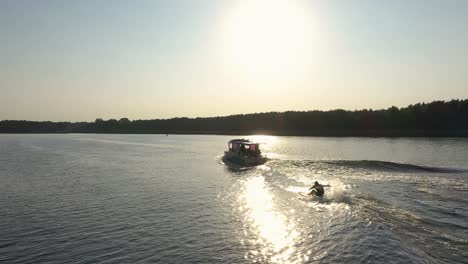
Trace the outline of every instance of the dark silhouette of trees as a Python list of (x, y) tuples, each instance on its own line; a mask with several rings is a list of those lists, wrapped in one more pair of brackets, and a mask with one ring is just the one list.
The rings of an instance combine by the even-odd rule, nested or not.
[(0, 121), (0, 133), (148, 133), (211, 134), (259, 134), (318, 136), (457, 136), (468, 137), (468, 99), (466, 100), (436, 101), (429, 103), (420, 103), (402, 108), (393, 106), (387, 109), (376, 110), (368, 109), (353, 111), (348, 111), (339, 109), (330, 111), (298, 111), (276, 112), (233, 115), (224, 117), (155, 119), (151, 120), (136, 120), (132, 121), (127, 118), (104, 120), (99, 118), (92, 122), (41, 122), (8, 120)]

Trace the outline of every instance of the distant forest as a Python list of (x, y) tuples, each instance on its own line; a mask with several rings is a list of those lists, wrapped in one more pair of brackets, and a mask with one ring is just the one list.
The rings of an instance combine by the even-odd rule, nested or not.
[(353, 111), (339, 110), (323, 111), (296, 111), (244, 114), (221, 117), (156, 119), (150, 120), (131, 120), (127, 118), (104, 120), (99, 118), (92, 122), (65, 122), (5, 120), (0, 122), (0, 133), (143, 133), (166, 134), (224, 134), (239, 135), (258, 134), (304, 136), (374, 136), (397, 137), (403, 136), (432, 137), (468, 137), (468, 99), (464, 100), (436, 101), (429, 103), (420, 103), (401, 108), (393, 106), (387, 109), (376, 110), (368, 109)]

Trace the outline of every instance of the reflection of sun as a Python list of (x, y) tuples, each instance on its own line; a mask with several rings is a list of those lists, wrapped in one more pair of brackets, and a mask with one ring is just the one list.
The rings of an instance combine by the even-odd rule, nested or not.
[(256, 135), (252, 136), (249, 136), (248, 139), (254, 142), (255, 142), (263, 144), (272, 145), (279, 139), (275, 136), (263, 135)]
[(260, 149), (262, 152), (262, 154), (269, 158), (278, 158), (278, 154), (277, 153), (273, 153), (271, 152), (276, 144), (277, 140), (278, 142), (278, 137), (276, 136), (262, 135), (253, 135), (246, 137), (250, 140), (254, 142), (260, 143)]
[(235, 6), (227, 17), (223, 30), (223, 45), (229, 61), (256, 77), (269, 77), (273, 74), (287, 75), (305, 66), (306, 60), (306, 54), (311, 45), (310, 33), (311, 29), (308, 14), (302, 0), (250, 0), (248, 1), (237, 1)]
[(247, 225), (252, 225), (256, 234), (252, 239), (257, 244), (262, 246), (260, 252), (251, 252), (255, 255), (259, 254), (270, 261), (276, 263), (290, 263), (294, 261), (292, 259), (295, 248), (295, 242), (299, 235), (295, 229), (294, 224), (290, 223), (284, 215), (274, 210), (273, 206), (272, 195), (265, 184), (264, 177), (260, 176), (248, 179), (245, 183), (245, 192), (241, 197), (245, 203), (245, 209), (247, 209), (246, 221)]

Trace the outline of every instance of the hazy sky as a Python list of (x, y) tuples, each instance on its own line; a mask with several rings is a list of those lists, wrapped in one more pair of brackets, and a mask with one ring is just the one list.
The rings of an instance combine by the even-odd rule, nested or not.
[(268, 0), (212, 0), (94, 1), (1, 0), (0, 6), (0, 119), (92, 121), (96, 118), (117, 118), (144, 119), (183, 116), (214, 116), (241, 113), (294, 110), (383, 108), (439, 99), (468, 98), (468, 0), (419, 0), (358, 1)]

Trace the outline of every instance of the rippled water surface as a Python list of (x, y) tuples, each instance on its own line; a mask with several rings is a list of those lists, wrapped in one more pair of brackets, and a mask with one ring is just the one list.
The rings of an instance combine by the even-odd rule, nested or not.
[[(468, 253), (468, 139), (309, 138), (305, 137), (248, 137), (263, 143), (261, 147), (270, 159), (265, 165), (248, 169), (222, 163), (222, 155), (230, 138), (226, 136), (126, 135), (0, 135), (0, 262), (5, 263), (315, 263), (467, 263)], [(315, 199), (302, 195), (315, 180), (328, 185), (324, 199)]]

